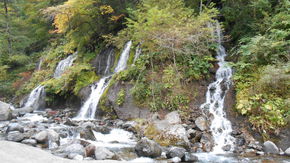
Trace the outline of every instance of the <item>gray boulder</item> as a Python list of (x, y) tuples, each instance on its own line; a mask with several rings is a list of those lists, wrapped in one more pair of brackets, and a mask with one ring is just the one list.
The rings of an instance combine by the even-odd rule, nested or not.
[(60, 139), (60, 137), (58, 133), (53, 130), (49, 129), (51, 130), (47, 130), (48, 138), (49, 141), (59, 143)]
[(176, 147), (171, 147), (167, 154), (168, 159), (169, 158), (173, 158), (177, 157), (181, 159), (185, 156), (185, 154), (186, 150), (184, 148)]
[(33, 112), (35, 109), (33, 107), (29, 106), (27, 107), (25, 107), (13, 110), (13, 114), (18, 115), (24, 115), (24, 114)]
[(169, 113), (165, 116), (165, 121), (166, 119), (169, 123), (170, 124), (180, 124), (181, 122), (181, 120), (178, 112), (176, 111)]
[(7, 131), (5, 132), (18, 131), (23, 133), (24, 131), (24, 126), (23, 126), (18, 123), (10, 123), (8, 126)]
[(206, 118), (202, 116), (198, 117), (195, 121), (196, 126), (202, 131), (209, 129), (208, 128), (208, 126)]
[(84, 156), (85, 154), (85, 148), (80, 144), (73, 144), (68, 146), (67, 146), (64, 151), (69, 155), (74, 155), (72, 154), (80, 155)]
[(162, 150), (160, 146), (160, 145), (153, 141), (148, 139), (149, 138), (142, 138), (137, 144), (135, 147), (135, 150), (138, 156), (140, 157), (144, 156), (142, 157), (150, 157), (155, 158), (161, 156)]
[(277, 146), (272, 142), (270, 141), (266, 141), (265, 143), (264, 141), (263, 148), (264, 152), (268, 154), (279, 154), (279, 150)]
[(40, 132), (35, 135), (35, 139), (36, 139), (38, 143), (46, 143), (48, 140), (48, 132), (46, 131), (42, 131)]
[(7, 136), (7, 140), (11, 141), (18, 142), (22, 141), (24, 138), (24, 137), (23, 133), (22, 133), (18, 131), (11, 131), (13, 132), (9, 132)]
[(95, 158), (96, 160), (100, 160), (113, 159), (113, 158), (115, 155), (115, 154), (106, 148), (102, 147), (96, 147), (95, 150)]
[(33, 146), (36, 146), (37, 142), (35, 139), (26, 139), (22, 141), (21, 142), (21, 143)]
[(285, 155), (290, 156), (290, 146), (289, 148), (285, 150)]
[(12, 118), (12, 111), (9, 104), (5, 103), (0, 101), (0, 121), (4, 121), (11, 120)]

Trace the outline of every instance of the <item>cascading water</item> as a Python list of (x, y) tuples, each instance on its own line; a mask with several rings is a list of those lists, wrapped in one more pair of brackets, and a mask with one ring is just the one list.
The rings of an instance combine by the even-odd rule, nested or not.
[(127, 42), (123, 51), (121, 55), (117, 65), (114, 71), (116, 73), (117, 73), (126, 69), (127, 65), (127, 62), (129, 58), (130, 50), (132, 45), (132, 41), (128, 41), (130, 42)]
[(106, 64), (106, 68), (104, 72), (105, 76), (106, 75), (110, 74), (111, 63), (113, 58), (114, 52), (115, 51), (111, 50), (108, 56), (107, 63)]
[(31, 107), (35, 110), (40, 109), (41, 105), (44, 105), (45, 103), (45, 95), (46, 95), (45, 91), (44, 86), (40, 85), (32, 91), (29, 96), (27, 100), (27, 101), (24, 106), (25, 108), (30, 107)]
[[(98, 106), (99, 101), (101, 97), (108, 85), (110, 81), (108, 80), (113, 76), (111, 75), (107, 76), (106, 76), (100, 79), (96, 85), (95, 87), (94, 84), (91, 88), (91, 93), (89, 97), (82, 107), (81, 108), (78, 115), (74, 118), (76, 120), (93, 119), (95, 118), (95, 114)], [(129, 58), (130, 50), (132, 45), (132, 41), (128, 41), (130, 42), (127, 42), (123, 51), (121, 55), (117, 65), (114, 71), (114, 73), (117, 73), (121, 71), (126, 69), (127, 65), (127, 62)], [(110, 57), (109, 56), (107, 60), (107, 64), (111, 63), (110, 59), (112, 58)], [(110, 66), (111, 65), (107, 65), (107, 67), (109, 70)]]
[(65, 69), (66, 71), (68, 67), (72, 66), (72, 65), (74, 61), (77, 57), (77, 52), (73, 53), (75, 54), (69, 56), (65, 59), (59, 62), (55, 70), (54, 74), (54, 78), (58, 78), (62, 76), (61, 75), (65, 72)]
[(136, 49), (136, 50), (133, 63), (135, 64), (135, 63), (140, 56), (142, 52), (142, 50), (140, 46), (142, 45), (139, 44)]
[(216, 59), (218, 60), (219, 67), (216, 73), (216, 81), (212, 83), (208, 86), (208, 90), (206, 94), (206, 102), (201, 107), (203, 110), (208, 109), (213, 116), (211, 124), (210, 129), (212, 133), (215, 144), (213, 149), (213, 153), (224, 153), (224, 147), (228, 146), (232, 149), (229, 150), (232, 151), (234, 147), (234, 143), (235, 139), (231, 135), (232, 129), (231, 122), (226, 118), (226, 114), (223, 109), (224, 109), (224, 103), (225, 95), (231, 84), (232, 71), (225, 60), (226, 55), (225, 48), (221, 45), (222, 39), (221, 29), (218, 22), (216, 26), (216, 31), (218, 47)]

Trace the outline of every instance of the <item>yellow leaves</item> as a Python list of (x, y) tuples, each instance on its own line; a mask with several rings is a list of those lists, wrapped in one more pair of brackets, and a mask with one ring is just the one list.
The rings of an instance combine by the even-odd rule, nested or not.
[(122, 18), (126, 16), (124, 14), (120, 14), (122, 15), (113, 16), (109, 19), (113, 21), (116, 22)]
[(114, 13), (114, 10), (111, 6), (107, 5), (102, 5), (101, 7), (100, 5), (100, 10), (102, 15), (106, 15)]

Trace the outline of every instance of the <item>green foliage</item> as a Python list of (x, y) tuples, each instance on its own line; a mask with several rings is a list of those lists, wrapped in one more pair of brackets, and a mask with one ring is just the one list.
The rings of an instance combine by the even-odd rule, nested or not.
[(91, 65), (83, 64), (78, 64), (78, 65), (70, 67), (61, 77), (62, 78), (55, 79), (51, 79), (47, 81), (46, 81), (42, 84), (46, 85), (46, 91), (51, 94), (56, 94), (66, 96), (70, 94), (71, 93), (75, 93), (73, 94), (77, 95), (79, 90), (83, 87), (93, 83), (98, 78), (95, 74), (94, 72), (87, 72), (92, 70), (93, 69), (89, 66)]
[(119, 106), (123, 105), (123, 104), (125, 101), (126, 93), (125, 89), (121, 89), (118, 94), (116, 104)]
[[(236, 87), (237, 93), (237, 102), (236, 107), (237, 111), (244, 115), (248, 116), (250, 121), (258, 131), (267, 137), (269, 134), (279, 130), (279, 128), (283, 127), (289, 123), (287, 120), (290, 116), (287, 102), (290, 97), (288, 90), (290, 89), (290, 85), (289, 64), (279, 65), (275, 66), (271, 65), (266, 66), (259, 69), (253, 69), (253, 67), (245, 69), (240, 69), (235, 76)], [(248, 71), (251, 69), (256, 71), (254, 72)]]
[(80, 74), (77, 78), (77, 80), (73, 90), (74, 94), (77, 95), (79, 93), (80, 89), (85, 87), (93, 83), (99, 79), (99, 77), (94, 73), (96, 72), (90, 71), (86, 72), (84, 72), (80, 73)]
[(272, 132), (286, 125), (287, 123), (286, 119), (290, 116), (289, 112), (286, 112), (287, 106), (284, 100), (280, 98), (274, 97), (268, 97), (267, 95), (263, 94), (257, 94), (253, 96), (250, 96), (246, 101), (245, 99), (238, 101), (237, 108), (239, 112), (244, 115), (248, 115), (250, 121), (258, 131), (262, 132), (260, 133), (268, 134), (268, 132)]
[(12, 66), (22, 66), (28, 63), (29, 63), (30, 59), (31, 58), (25, 55), (14, 55), (10, 57), (8, 61), (8, 64)]

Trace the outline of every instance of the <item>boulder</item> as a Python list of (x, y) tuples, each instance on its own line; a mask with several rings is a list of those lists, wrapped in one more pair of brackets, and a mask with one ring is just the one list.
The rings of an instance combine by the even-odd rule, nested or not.
[(113, 158), (115, 155), (115, 154), (106, 148), (104, 147), (96, 147), (95, 150), (95, 158), (96, 160), (100, 160), (113, 159)]
[(49, 130), (47, 130), (48, 138), (49, 141), (54, 142), (58, 144), (59, 144), (60, 138), (60, 137), (58, 133), (51, 129)]
[(7, 133), (11, 131), (18, 131), (22, 133), (24, 132), (24, 126), (23, 126), (18, 123), (10, 123), (8, 126), (6, 133), (7, 131)]
[(206, 133), (204, 133), (201, 138), (200, 141), (201, 144), (202, 142), (203, 146), (203, 150), (206, 152), (210, 152), (212, 150), (214, 142), (213, 143), (213, 139), (211, 135), (212, 134)]
[(178, 147), (171, 147), (167, 154), (168, 159), (169, 158), (173, 158), (177, 157), (181, 159), (185, 156), (185, 154), (186, 150), (184, 148)]
[(135, 147), (135, 150), (138, 156), (141, 157), (148, 157), (155, 158), (161, 156), (162, 150), (160, 146), (160, 145), (153, 141), (148, 139), (149, 138), (142, 138), (137, 144)]
[[(111, 86), (108, 92), (108, 100), (105, 105), (106, 105), (107, 108), (112, 108), (118, 117), (120, 119), (124, 120), (128, 120), (138, 118), (146, 119), (150, 117), (150, 110), (146, 108), (142, 108), (136, 105), (134, 101), (134, 99), (130, 91), (132, 89), (133, 85), (126, 83), (117, 82), (115, 85)], [(117, 103), (118, 97), (118, 93), (115, 92), (120, 92), (121, 89), (125, 90), (125, 99), (123, 104), (122, 105), (118, 105)]]
[(88, 157), (93, 157), (94, 156), (96, 147), (93, 145), (91, 144), (85, 147), (85, 156)]
[(21, 142), (21, 143), (33, 146), (36, 146), (37, 142), (35, 139), (26, 139), (22, 141)]
[(11, 131), (13, 132), (9, 132), (7, 136), (7, 140), (11, 141), (18, 142), (22, 141), (24, 138), (24, 137), (23, 133), (22, 133), (18, 131)]
[(203, 131), (208, 129), (208, 126), (206, 118), (202, 116), (198, 117), (195, 121), (195, 123), (200, 130)]
[(13, 110), (13, 114), (18, 115), (24, 115), (24, 114), (33, 112), (35, 109), (33, 107), (29, 106), (27, 107), (25, 107)]
[(0, 121), (4, 121), (11, 120), (12, 118), (12, 111), (9, 104), (5, 103), (0, 101)]
[(181, 120), (178, 112), (177, 111), (173, 111), (175, 112), (172, 112), (168, 114), (165, 116), (165, 121), (166, 119), (169, 123), (170, 124), (180, 124), (181, 122)]
[(186, 152), (185, 155), (184, 160), (182, 161), (187, 162), (197, 162), (198, 161), (198, 157), (191, 153)]
[(166, 134), (175, 136), (175, 137), (185, 141), (185, 142), (189, 142), (187, 137), (187, 133), (185, 128), (180, 124), (176, 124), (176, 125), (171, 126), (167, 128)]
[(38, 143), (46, 143), (48, 140), (48, 132), (46, 131), (42, 131), (38, 133), (34, 136)]
[(264, 141), (263, 148), (264, 152), (268, 154), (279, 154), (279, 150), (277, 146), (272, 142), (270, 141), (266, 141), (265, 143)]
[(92, 130), (89, 126), (88, 128), (84, 129), (80, 132), (80, 137), (84, 139), (89, 140), (95, 141), (96, 139)]
[(84, 156), (85, 154), (85, 148), (80, 144), (74, 144), (67, 146), (64, 151), (69, 155), (73, 155), (73, 154), (77, 155), (81, 155)]
[(290, 146), (289, 148), (285, 150), (285, 155), (290, 156)]

